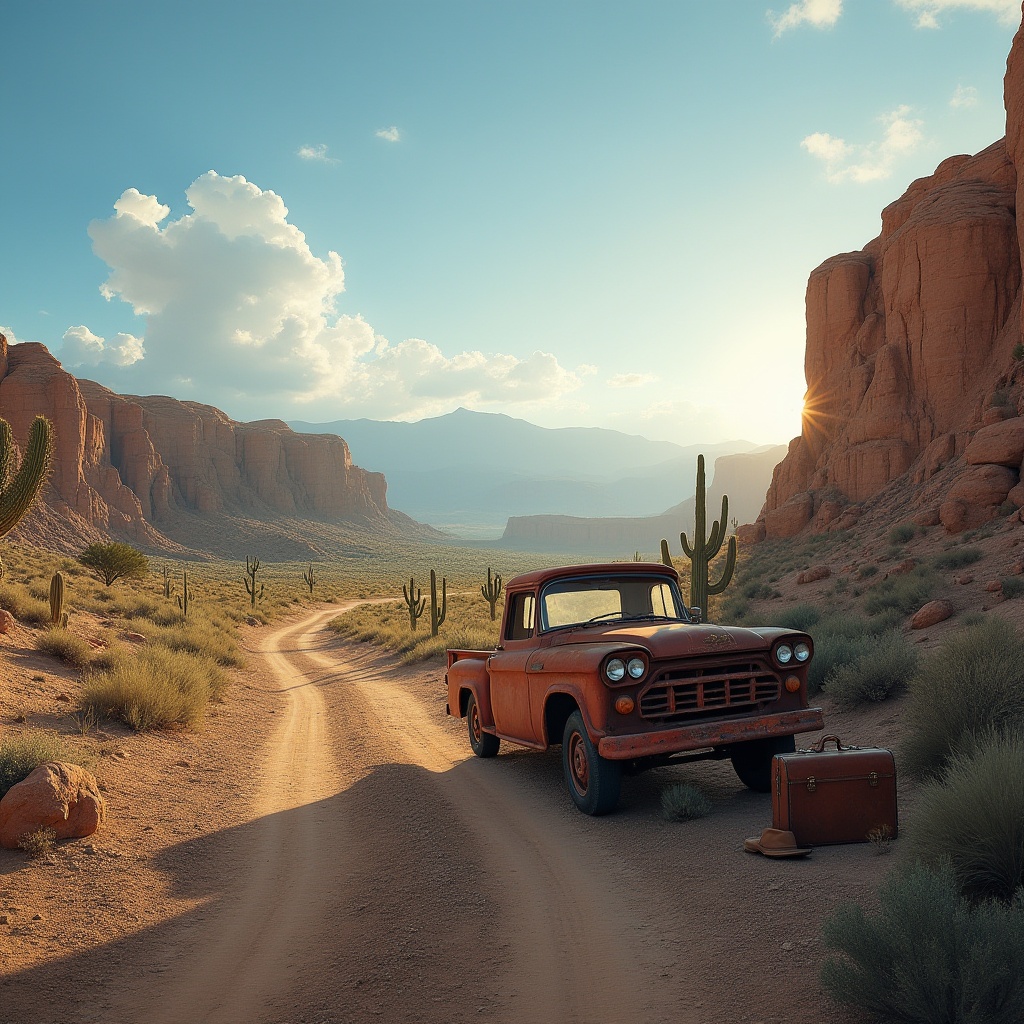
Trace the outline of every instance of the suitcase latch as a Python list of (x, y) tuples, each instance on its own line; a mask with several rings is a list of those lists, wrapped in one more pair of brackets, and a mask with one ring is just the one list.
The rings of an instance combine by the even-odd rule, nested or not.
[(868, 774), (869, 787), (877, 787), (878, 783), (878, 773), (873, 771)]
[(808, 792), (814, 792), (816, 789), (816, 780), (814, 776), (810, 776), (807, 780), (806, 785)]

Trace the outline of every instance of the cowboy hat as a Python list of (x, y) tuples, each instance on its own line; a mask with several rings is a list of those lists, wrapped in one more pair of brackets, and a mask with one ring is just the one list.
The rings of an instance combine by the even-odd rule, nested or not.
[(744, 849), (749, 852), (762, 854), (769, 857), (789, 857), (802, 856), (810, 853), (812, 849), (798, 847), (793, 832), (769, 828), (765, 828), (759, 838), (748, 838), (744, 840)]

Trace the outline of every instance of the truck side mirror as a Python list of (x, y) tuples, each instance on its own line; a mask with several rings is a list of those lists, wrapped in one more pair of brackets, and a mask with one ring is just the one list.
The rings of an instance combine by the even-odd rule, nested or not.
[(691, 619), (694, 623), (699, 624), (702, 622), (702, 610), (700, 606), (694, 606), (689, 609), (689, 614)]

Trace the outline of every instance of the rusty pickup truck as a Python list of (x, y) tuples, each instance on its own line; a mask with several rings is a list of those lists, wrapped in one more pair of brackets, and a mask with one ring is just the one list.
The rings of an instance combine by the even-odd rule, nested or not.
[(625, 562), (554, 567), (520, 575), (508, 582), (499, 644), (493, 651), (451, 650), (447, 651), (447, 714), (467, 718), (470, 747), (479, 758), (495, 757), (502, 739), (541, 751), (561, 743), (564, 776), (571, 797), (581, 811), (594, 816), (612, 811), (618, 802), (622, 775), (682, 760), (729, 758), (742, 783), (757, 791), (769, 792), (772, 755), (795, 750), (794, 734), (822, 728), (822, 710), (807, 706), (807, 668), (813, 656), (813, 640), (805, 633), (787, 628), (723, 626), (700, 622), (699, 610), (684, 607), (676, 571), (660, 563)]

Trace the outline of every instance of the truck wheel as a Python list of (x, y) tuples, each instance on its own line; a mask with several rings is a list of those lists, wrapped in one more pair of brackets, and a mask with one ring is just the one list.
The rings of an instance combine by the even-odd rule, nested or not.
[(622, 773), (620, 764), (600, 756), (588, 735), (581, 713), (577, 710), (569, 716), (563, 733), (562, 750), (563, 770), (570, 795), (579, 810), (590, 815), (602, 815), (611, 812), (618, 802)]
[(500, 742), (499, 738), (482, 730), (476, 697), (470, 694), (467, 706), (467, 717), (470, 745), (475, 755), (482, 758), (488, 758), (496, 756), (499, 750)]
[(733, 747), (730, 755), (733, 767), (742, 783), (753, 791), (765, 793), (771, 792), (772, 779), (771, 775), (772, 759), (775, 754), (792, 753), (795, 749), (795, 738), (791, 736), (783, 736), (748, 742)]

